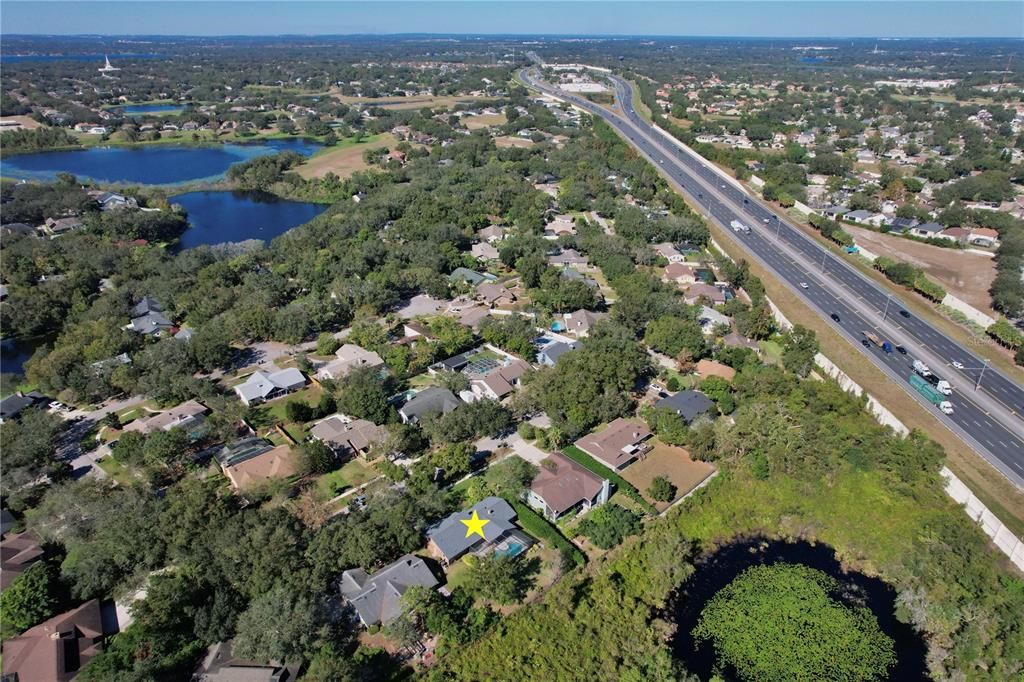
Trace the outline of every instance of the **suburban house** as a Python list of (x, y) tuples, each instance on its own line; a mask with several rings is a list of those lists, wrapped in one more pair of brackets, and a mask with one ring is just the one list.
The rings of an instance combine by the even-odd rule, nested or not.
[(495, 281), (497, 278), (489, 273), (482, 273), (463, 267), (458, 267), (449, 274), (448, 278), (450, 282), (457, 283), (462, 282), (474, 286), (486, 281)]
[(903, 218), (897, 217), (892, 220), (889, 225), (889, 232), (892, 233), (899, 234), (918, 226), (918, 221), (911, 218)]
[(669, 243), (662, 243), (654, 245), (653, 249), (657, 255), (664, 258), (670, 262), (668, 263), (681, 263), (685, 261), (685, 256), (677, 250), (673, 244)]
[(352, 419), (344, 415), (336, 414), (325, 418), (316, 423), (308, 432), (311, 437), (326, 444), (339, 455), (356, 454), (365, 456), (374, 444), (381, 442), (387, 437), (387, 431), (385, 427), (376, 425), (366, 419)]
[(500, 255), (498, 249), (488, 242), (481, 242), (472, 245), (471, 249), (471, 253), (477, 260), (484, 261), (497, 261)]
[(445, 388), (435, 386), (427, 388), (414, 396), (398, 410), (400, 417), (404, 423), (416, 423), (428, 415), (442, 415), (452, 411), (462, 403), (451, 391)]
[(722, 304), (726, 302), (726, 298), (724, 292), (718, 287), (701, 282), (697, 282), (687, 287), (684, 293), (684, 300), (688, 305), (692, 305), (704, 299), (709, 301), (714, 305)]
[(574, 219), (570, 215), (561, 214), (554, 217), (544, 228), (544, 234), (545, 238), (553, 240), (564, 235), (576, 235)]
[(298, 678), (299, 665), (291, 663), (253, 661), (236, 657), (233, 651), (233, 641), (229, 640), (211, 645), (198, 668), (194, 672), (192, 678), (193, 682), (295, 682)]
[(23, 410), (33, 406), (39, 405), (49, 402), (47, 398), (37, 391), (33, 391), (26, 393), (18, 392), (0, 400), (0, 423), (16, 418)]
[(935, 222), (929, 222), (917, 225), (909, 229), (908, 232), (913, 235), (925, 238), (938, 237), (939, 233), (943, 231), (943, 226)]
[(696, 374), (703, 378), (711, 376), (717, 376), (731, 382), (734, 378), (736, 373), (735, 369), (727, 365), (711, 360), (703, 359), (697, 362), (695, 370)]
[(489, 308), (481, 305), (472, 305), (458, 312), (458, 320), (460, 324), (476, 331), (478, 330), (483, 320), (489, 316), (490, 312)]
[(704, 333), (709, 334), (713, 332), (716, 327), (723, 325), (727, 327), (731, 327), (731, 319), (727, 316), (705, 305), (703, 305), (698, 316), (698, 321)]
[(362, 624), (367, 627), (379, 624), (386, 625), (403, 613), (401, 598), (409, 587), (418, 586), (432, 589), (438, 585), (438, 581), (424, 559), (415, 555), (407, 554), (391, 564), (381, 569), (371, 576), (361, 568), (357, 568), (344, 571), (339, 581), (339, 589), (342, 595), (357, 613)]
[(306, 384), (306, 378), (298, 368), (287, 368), (271, 373), (267, 373), (261, 370), (256, 371), (244, 382), (234, 387), (236, 393), (245, 405), (252, 406), (285, 395), (301, 388)]
[(141, 301), (134, 306), (131, 313), (132, 319), (126, 328), (137, 333), (148, 335), (160, 335), (164, 331), (173, 327), (173, 323), (165, 316), (162, 306), (156, 300), (149, 296), (145, 296)]
[(99, 190), (91, 190), (87, 194), (96, 201), (102, 211), (107, 211), (128, 208), (138, 208), (138, 204), (136, 199), (117, 193)]
[(496, 242), (504, 240), (506, 236), (504, 228), (497, 225), (491, 225), (486, 228), (480, 230), (477, 234), (479, 238), (492, 244)]
[(472, 379), (470, 383), (473, 394), (480, 398), (499, 400), (514, 392), (515, 388), (520, 382), (520, 378), (531, 368), (525, 361), (514, 359), (499, 367), (495, 368), (476, 378)]
[(531, 483), (526, 498), (529, 505), (540, 512), (550, 521), (554, 522), (568, 513), (577, 510), (581, 513), (606, 502), (610, 495), (610, 483), (560, 453), (554, 453), (541, 462), (539, 472)]
[(44, 223), (40, 228), (44, 233), (52, 237), (60, 236), (61, 235), (83, 227), (82, 221), (76, 217), (67, 217), (58, 219), (47, 218)]
[(517, 300), (515, 294), (503, 284), (499, 283), (486, 282), (477, 286), (476, 291), (476, 296), (478, 300), (490, 307), (506, 305), (511, 305)]
[(614, 470), (620, 470), (648, 451), (650, 447), (645, 441), (651, 437), (652, 433), (645, 424), (636, 421), (618, 418), (601, 431), (589, 434), (573, 443), (578, 448)]
[(826, 207), (821, 210), (821, 213), (824, 217), (836, 220), (840, 218), (844, 215), (849, 212), (849, 209), (843, 206), (834, 206), (836, 205)]
[(967, 240), (971, 244), (986, 247), (995, 247), (999, 245), (999, 234), (995, 229), (989, 228), (971, 228)]
[(551, 367), (555, 366), (560, 357), (567, 352), (578, 349), (581, 345), (577, 342), (572, 342), (568, 343), (557, 341), (546, 345), (537, 352), (537, 359), (541, 364)]
[(556, 267), (563, 267), (576, 266), (585, 267), (589, 266), (589, 259), (574, 249), (561, 249), (558, 253), (550, 255), (546, 258), (549, 264)]
[(275, 446), (262, 438), (249, 437), (226, 446), (215, 456), (224, 474), (230, 479), (233, 488), (237, 491), (277, 478), (285, 478), (295, 474), (298, 470), (289, 445)]
[(567, 333), (571, 334), (577, 338), (583, 338), (588, 336), (590, 329), (599, 322), (608, 318), (608, 313), (597, 313), (583, 309), (573, 312), (564, 314), (562, 322), (563, 331)]
[[(427, 531), (428, 541), (428, 550), (446, 566), (468, 553), (480, 556), (491, 552), (506, 556), (517, 556), (535, 542), (514, 524), (516, 513), (504, 499), (492, 496), (480, 501), (469, 509), (453, 513)], [(483, 537), (478, 534), (468, 534), (467, 527), (463, 522), (471, 519), (474, 511), (485, 522), (482, 527)]]
[(411, 341), (424, 340), (429, 341), (436, 340), (436, 336), (430, 328), (425, 324), (416, 320), (412, 320), (403, 324), (403, 337), (401, 341), (407, 343)]
[(854, 223), (870, 225), (875, 227), (879, 227), (887, 221), (886, 217), (880, 213), (875, 213), (865, 210), (856, 210), (843, 215), (843, 219)]
[(159, 430), (168, 431), (175, 428), (183, 428), (188, 430), (190, 434), (197, 432), (209, 411), (207, 407), (195, 400), (189, 400), (165, 411), (146, 418), (139, 418), (126, 425), (123, 430), (127, 432), (135, 432), (146, 434)]
[(666, 267), (663, 274), (663, 280), (667, 282), (674, 282), (682, 284), (691, 284), (696, 282), (696, 270), (693, 266), (682, 263), (670, 263)]
[(705, 415), (717, 416), (717, 405), (702, 392), (691, 390), (685, 390), (658, 400), (653, 406), (657, 409), (669, 409), (684, 420), (689, 425), (700, 416)]
[(9, 639), (3, 643), (3, 679), (15, 682), (67, 682), (75, 678), (101, 650), (105, 635), (116, 633), (116, 627), (104, 628), (104, 617), (99, 600), (93, 599), (70, 611), (60, 614), (32, 627), (17, 637)]
[(336, 359), (327, 363), (317, 371), (317, 378), (339, 380), (343, 378), (354, 369), (364, 367), (380, 368), (384, 366), (384, 361), (376, 352), (367, 350), (353, 344), (344, 344), (335, 351)]
[(42, 558), (44, 553), (38, 542), (30, 535), (25, 532), (4, 537), (0, 542), (0, 591), (4, 590), (31, 565)]

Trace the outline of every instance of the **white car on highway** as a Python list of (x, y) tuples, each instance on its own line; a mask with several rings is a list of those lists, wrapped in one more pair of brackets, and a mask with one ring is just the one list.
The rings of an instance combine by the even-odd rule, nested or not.
[(804, 289), (808, 289), (809, 287), (808, 283), (804, 282), (800, 282), (799, 285), (800, 287)]
[(957, 369), (960, 370), (964, 369), (964, 365), (958, 361), (952, 361), (952, 366)]

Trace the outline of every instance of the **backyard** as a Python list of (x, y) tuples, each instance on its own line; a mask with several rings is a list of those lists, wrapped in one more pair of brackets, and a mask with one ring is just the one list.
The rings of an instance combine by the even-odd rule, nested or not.
[(320, 499), (327, 500), (332, 499), (346, 490), (364, 485), (378, 476), (376, 469), (370, 464), (357, 457), (350, 460), (337, 470), (319, 477), (316, 482), (317, 495)]
[[(684, 448), (671, 446), (655, 439), (650, 442), (652, 449), (642, 458), (634, 462), (622, 472), (622, 476), (636, 487), (648, 499), (647, 489), (656, 477), (662, 476), (668, 479), (677, 489), (676, 499), (686, 494), (713, 473), (714, 468), (711, 464), (693, 460)], [(650, 500), (660, 513), (670, 506), (671, 502), (656, 502)]]
[(305, 179), (320, 178), (328, 173), (332, 173), (341, 178), (345, 178), (360, 170), (368, 168), (363, 158), (363, 152), (368, 149), (379, 148), (390, 148), (398, 142), (397, 138), (389, 133), (366, 137), (360, 143), (350, 139), (339, 142), (335, 147), (317, 154), (295, 169), (298, 174)]

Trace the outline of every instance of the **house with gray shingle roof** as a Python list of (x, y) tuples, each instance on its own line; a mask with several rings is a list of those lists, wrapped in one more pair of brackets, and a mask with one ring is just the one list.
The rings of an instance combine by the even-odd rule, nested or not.
[(255, 372), (244, 382), (234, 387), (236, 393), (245, 405), (249, 406), (279, 397), (299, 389), (305, 385), (306, 379), (300, 370), (293, 368), (288, 368), (276, 372), (266, 373), (261, 370)]
[[(513, 556), (519, 554), (535, 542), (515, 525), (516, 511), (502, 498), (491, 496), (464, 510), (452, 514), (427, 531), (429, 551), (447, 566), (469, 552), (480, 555), (492, 552)], [(462, 522), (471, 518), (474, 511), (479, 519), (488, 521), (482, 526), (483, 538), (478, 534), (468, 534), (468, 527)]]
[(339, 581), (339, 589), (342, 595), (355, 610), (363, 624), (368, 627), (380, 623), (386, 625), (402, 614), (403, 610), (401, 600), (402, 596), (410, 587), (419, 586), (431, 589), (438, 585), (438, 580), (422, 558), (408, 554), (395, 562), (383, 568), (371, 576), (360, 568), (345, 570)]
[(429, 414), (442, 415), (452, 411), (462, 403), (450, 390), (440, 387), (429, 387), (415, 395), (399, 409), (399, 413), (404, 423), (416, 423)]

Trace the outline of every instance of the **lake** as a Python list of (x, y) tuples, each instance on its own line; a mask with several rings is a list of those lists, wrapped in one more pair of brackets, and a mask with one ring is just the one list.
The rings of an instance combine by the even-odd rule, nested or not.
[(169, 201), (183, 206), (188, 212), (190, 227), (181, 237), (179, 248), (184, 249), (200, 246), (257, 239), (267, 242), (290, 229), (307, 222), (327, 209), (327, 205), (283, 200), (271, 194), (260, 192), (222, 191), (202, 191), (181, 194), (170, 197)]
[(96, 147), (84, 150), (57, 151), (12, 155), (0, 159), (0, 175), (15, 179), (54, 180), (58, 172), (69, 172), (80, 178), (112, 183), (132, 183), (156, 185), (174, 184), (192, 181), (213, 181), (219, 179), (231, 165), (262, 156), (291, 150), (308, 157), (322, 145), (302, 138), (288, 138), (262, 141), (250, 144), (232, 143), (206, 146), (166, 145), (135, 147)]
[(157, 114), (183, 111), (184, 107), (180, 105), (170, 104), (146, 104), (144, 105), (130, 105), (115, 107), (126, 115), (138, 115)]
[(696, 648), (691, 633), (707, 603), (713, 596), (751, 566), (785, 563), (803, 565), (824, 572), (839, 582), (850, 600), (870, 609), (878, 621), (880, 630), (894, 640), (897, 659), (889, 675), (889, 680), (903, 682), (929, 679), (926, 670), (926, 646), (911, 626), (900, 622), (894, 616), (896, 591), (881, 579), (853, 571), (846, 572), (837, 560), (833, 549), (823, 544), (811, 544), (805, 541), (790, 543), (760, 538), (753, 538), (734, 542), (719, 549), (696, 562), (696, 570), (673, 596), (666, 611), (666, 617), (676, 624), (676, 633), (670, 643), (673, 653), (689, 672), (706, 681), (714, 675), (715, 657), (712, 642), (706, 641)]
[(11, 338), (0, 340), (0, 372), (5, 373), (23, 374), (24, 363), (31, 358), (38, 347), (45, 345), (52, 345), (57, 335), (52, 335), (29, 339), (15, 339)]

